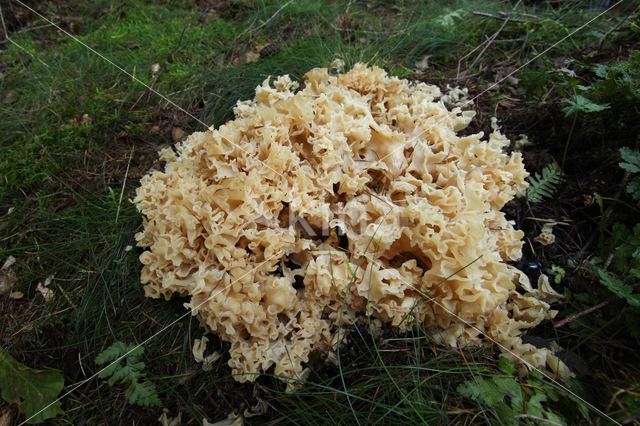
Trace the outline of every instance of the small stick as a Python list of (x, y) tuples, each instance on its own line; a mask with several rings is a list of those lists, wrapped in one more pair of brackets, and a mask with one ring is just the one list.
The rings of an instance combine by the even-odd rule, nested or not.
[(121, 206), (121, 204), (126, 184), (129, 170), (130, 163), (132, 158), (134, 149), (132, 148), (126, 170), (123, 184), (122, 186), (118, 204), (118, 207), (115, 219), (116, 224), (117, 223)]
[(558, 328), (562, 327), (567, 324), (572, 322), (577, 319), (581, 317), (589, 314), (607, 305), (612, 299), (610, 298), (601, 303), (579, 313), (564, 319), (558, 323), (554, 325), (554, 328)]
[[(618, 296), (613, 296), (600, 303), (594, 306), (567, 318), (554, 325), (554, 328), (559, 328), (581, 317), (589, 314), (605, 306), (614, 300), (618, 298)], [(635, 284), (631, 287), (637, 287), (640, 283)]]
[(524, 20), (515, 18), (510, 18), (508, 15), (507, 17), (497, 16), (489, 13), (477, 11), (474, 11), (473, 14), (475, 15), (487, 17), (500, 20), (515, 22), (523, 23), (527, 21)]

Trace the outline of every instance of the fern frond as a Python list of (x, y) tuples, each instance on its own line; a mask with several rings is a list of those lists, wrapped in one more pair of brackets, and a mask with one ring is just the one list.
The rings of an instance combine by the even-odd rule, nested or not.
[(561, 175), (561, 171), (557, 163), (554, 161), (544, 168), (541, 176), (537, 173), (529, 178), (529, 183), (530, 185), (527, 191), (527, 197), (530, 202), (535, 203), (542, 201), (543, 198), (550, 198), (555, 191), (556, 187), (560, 180)]
[(102, 352), (96, 357), (95, 362), (98, 364), (103, 364), (108, 362), (113, 361), (121, 357), (126, 354), (127, 348), (125, 344), (121, 342), (117, 342)]
[(142, 383), (137, 380), (147, 377), (144, 371), (145, 363), (138, 360), (143, 353), (144, 348), (140, 346), (133, 349), (120, 342), (116, 342), (97, 356), (95, 362), (99, 365), (114, 361), (99, 373), (98, 377), (103, 378), (110, 377), (109, 384), (111, 386), (115, 385), (119, 380), (121, 384), (129, 385), (125, 396), (131, 404), (135, 403), (141, 406), (160, 406), (161, 404), (157, 394), (156, 385), (148, 381)]

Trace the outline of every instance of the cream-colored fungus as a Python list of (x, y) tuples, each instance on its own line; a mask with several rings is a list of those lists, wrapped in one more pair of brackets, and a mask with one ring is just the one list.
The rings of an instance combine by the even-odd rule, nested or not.
[(174, 292), (192, 299), (186, 305), (214, 333), (231, 343), (229, 363), (239, 381), (253, 380), (274, 364), (275, 374), (290, 378), (305, 378), (304, 364), (313, 350), (334, 351), (352, 324), (370, 317), (405, 330), (422, 323), (441, 343), (453, 346), (480, 345), (496, 341), (510, 359), (521, 357), (532, 366), (566, 376), (566, 367), (547, 349), (538, 349), (521, 341), (521, 332), (554, 315), (548, 305), (557, 295), (545, 280), (534, 290), (525, 275), (505, 262), (521, 258), (522, 235), (499, 209), (528, 186), (520, 153), (505, 154), (510, 141), (496, 128), (486, 139), (482, 133), (461, 137), (456, 133), (468, 125), (473, 114), (454, 105), (462, 101), (459, 89), (443, 95), (438, 87), (388, 77), (382, 69), (358, 65), (347, 74), (332, 76), (323, 68), (307, 72), (302, 89), (286, 75), (256, 88), (255, 100), (237, 103), (235, 119), (216, 129), (195, 133), (172, 150), (163, 150), (161, 157), (167, 164), (164, 172), (156, 171), (144, 177), (134, 202), (145, 217), (143, 231), (136, 236), (139, 245), (147, 249), (140, 258), (144, 266), (141, 279), (148, 297), (169, 299)]

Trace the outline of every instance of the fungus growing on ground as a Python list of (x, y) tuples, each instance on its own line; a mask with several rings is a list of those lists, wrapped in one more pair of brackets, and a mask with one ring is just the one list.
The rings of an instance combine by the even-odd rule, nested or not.
[(255, 100), (239, 102), (234, 110), (236, 118), (216, 129), (195, 133), (172, 149), (160, 152), (167, 168), (144, 177), (134, 202), (145, 217), (143, 231), (136, 235), (139, 245), (147, 249), (139, 258), (144, 265), (141, 278), (147, 297), (169, 299), (173, 293), (192, 297), (186, 305), (212, 331), (231, 344), (229, 364), (239, 381), (252, 380), (275, 364), (274, 374), (288, 378), (305, 378), (304, 364), (313, 350), (333, 351), (355, 322), (389, 323), (402, 331), (421, 325), (443, 344), (458, 346), (497, 342), (510, 360), (519, 357), (534, 367), (565, 375), (566, 367), (547, 349), (521, 343), (521, 332), (554, 315), (548, 305), (558, 296), (543, 279), (534, 290), (525, 275), (505, 262), (521, 258), (522, 235), (499, 209), (528, 187), (520, 153), (505, 154), (510, 141), (495, 128), (486, 141), (482, 133), (461, 137), (456, 133), (467, 126), (474, 114), (454, 105), (462, 93), (457, 89), (444, 96), (438, 87), (388, 77), (382, 69), (358, 65), (346, 74), (331, 76), (326, 69), (313, 69), (305, 75), (302, 89), (286, 75), (256, 88)]

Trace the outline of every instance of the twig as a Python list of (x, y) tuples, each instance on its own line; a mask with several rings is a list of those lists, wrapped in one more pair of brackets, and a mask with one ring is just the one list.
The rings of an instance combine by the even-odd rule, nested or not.
[(567, 324), (572, 322), (581, 317), (589, 314), (605, 306), (611, 302), (615, 298), (609, 298), (603, 302), (588, 309), (566, 318), (558, 323), (554, 325), (554, 328), (558, 328), (562, 327)]
[(131, 160), (133, 155), (134, 150), (132, 147), (131, 151), (125, 174), (124, 181), (122, 186), (120, 195), (118, 205), (117, 211), (115, 219), (115, 223), (117, 223), (121, 206), (124, 190), (126, 185), (129, 168)]
[(528, 414), (520, 414), (513, 417), (518, 418), (529, 418), (534, 419), (540, 422), (547, 423), (560, 426), (563, 424), (550, 420), (540, 417)]
[(522, 19), (512, 18), (510, 16), (502, 17), (504, 16), (499, 16), (484, 12), (476, 11), (474, 11), (473, 14), (478, 16), (482, 16), (500, 20), (507, 21), (522, 23), (525, 23), (526, 21)]
[[(572, 322), (581, 317), (589, 314), (605, 306), (611, 302), (619, 298), (617, 295), (615, 295), (608, 298), (604, 301), (594, 306), (567, 318), (554, 325), (554, 328), (558, 328), (562, 327), (567, 324)], [(634, 284), (630, 286), (633, 288), (639, 287), (640, 283)]]
[(539, 20), (541, 19), (543, 19), (538, 16), (532, 14), (521, 12), (502, 12), (502, 11), (498, 13), (502, 15), (509, 15), (516, 14), (520, 16), (528, 17), (530, 18)]
[(504, 42), (516, 42), (523, 41), (526, 39), (524, 38), (518, 38), (514, 39), (506, 39), (496, 40), (492, 41), (495, 43)]

